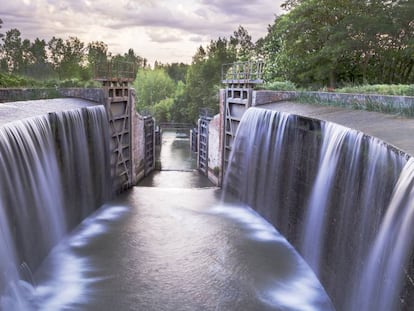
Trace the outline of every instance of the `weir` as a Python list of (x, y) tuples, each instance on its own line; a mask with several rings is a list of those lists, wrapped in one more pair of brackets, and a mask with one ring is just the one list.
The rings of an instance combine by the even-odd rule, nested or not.
[[(69, 305), (130, 310), (132, 302), (148, 310), (158, 310), (166, 306), (177, 310), (184, 305), (189, 311), (204, 305), (209, 310), (239, 310), (247, 306), (261, 310), (295, 309), (332, 310), (331, 303), (308, 268), (281, 235), (244, 206), (218, 203), (218, 193), (215, 188), (177, 190), (176, 172), (163, 172), (169, 177), (168, 190), (133, 188), (121, 207), (115, 202), (88, 219), (102, 203), (107, 202), (115, 191), (124, 190), (154, 168), (153, 120), (132, 114), (133, 93), (124, 82), (106, 80), (105, 105), (52, 113), (6, 124), (0, 128), (0, 243), (0, 253), (5, 260), (0, 263), (0, 310), (36, 310), (36, 296), (39, 292), (32, 274), (52, 248), (86, 217), (79, 230), (81, 234), (70, 238), (66, 245), (75, 255), (66, 260), (58, 272), (72, 274), (75, 294), (59, 305), (64, 308)], [(211, 125), (223, 128), (224, 119), (215, 117), (202, 124), (204, 173), (211, 174), (210, 165), (216, 165), (218, 181), (224, 168), (210, 155), (222, 152), (228, 165), (224, 184), (225, 191), (254, 209), (287, 238), (303, 256), (325, 287), (337, 310), (410, 310), (414, 304), (413, 263), (414, 234), (413, 197), (414, 165), (410, 155), (376, 138), (340, 125), (283, 111), (252, 108), (259, 94), (250, 87), (257, 81), (246, 76), (252, 69), (234, 70), (235, 78), (226, 81), (232, 88), (221, 93), (226, 122), (221, 136)], [(95, 299), (75, 300), (83, 289), (89, 295), (91, 288)], [(142, 142), (134, 137), (134, 131), (142, 131)], [(86, 259), (91, 260), (79, 269), (72, 268)], [(47, 292), (40, 286), (43, 296), (53, 296), (57, 292)], [(189, 286), (182, 286), (184, 275)], [(132, 157), (140, 151), (142, 157)], [(155, 292), (161, 297), (151, 298)], [(182, 287), (187, 295), (181, 296)]]
[(95, 106), (81, 109), (59, 112), (8, 123), (0, 127), (0, 166), (0, 198), (1, 236), (0, 253), (2, 257), (0, 285), (1, 298), (0, 310), (30, 310), (36, 307), (28, 305), (28, 288), (33, 285), (31, 275), (49, 251), (72, 229), (83, 219), (112, 196), (113, 186), (110, 173), (108, 124), (106, 112), (103, 106)]
[(224, 185), (228, 191), (256, 210), (279, 230), (299, 251), (317, 274), (332, 300), (337, 310), (409, 310), (414, 304), (414, 288), (412, 283), (414, 222), (413, 205), (413, 160), (406, 154), (377, 139), (339, 125), (286, 113), (251, 107), (244, 115), (238, 129)]

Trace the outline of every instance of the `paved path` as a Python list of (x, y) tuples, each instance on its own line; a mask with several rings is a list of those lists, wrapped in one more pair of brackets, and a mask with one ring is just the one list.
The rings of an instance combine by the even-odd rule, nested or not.
[(93, 105), (97, 105), (97, 103), (91, 101), (75, 98), (58, 98), (56, 99), (38, 100), (20, 101), (16, 102), (0, 103), (0, 125), (8, 123), (14, 121), (39, 115), (43, 115), (50, 112), (65, 111), (78, 108), (85, 107)]
[(414, 119), (400, 117), (395, 115), (359, 110), (348, 108), (337, 107), (289, 102), (280, 102), (276, 103), (257, 106), (263, 108), (295, 114), (313, 118), (337, 123), (347, 127), (355, 129), (380, 139), (411, 155), (414, 155)]

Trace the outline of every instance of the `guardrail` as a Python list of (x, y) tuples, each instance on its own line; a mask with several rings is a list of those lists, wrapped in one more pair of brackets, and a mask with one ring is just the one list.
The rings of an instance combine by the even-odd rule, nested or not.
[(264, 61), (248, 61), (246, 62), (239, 62), (224, 64), (222, 66), (222, 83), (226, 84), (233, 83), (252, 83), (254, 84), (259, 83), (263, 83), (263, 79)]
[(111, 60), (102, 62), (96, 63), (94, 67), (94, 79), (98, 81), (117, 81), (119, 80), (131, 82), (135, 80), (137, 72), (137, 67), (135, 63), (131, 62)]
[(158, 126), (161, 129), (192, 129), (194, 126), (190, 123), (183, 123), (165, 122), (161, 122), (163, 123), (159, 123)]

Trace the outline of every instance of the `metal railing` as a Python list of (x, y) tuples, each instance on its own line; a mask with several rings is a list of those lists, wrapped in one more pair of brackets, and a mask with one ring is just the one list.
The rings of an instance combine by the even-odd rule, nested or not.
[(131, 82), (135, 80), (137, 72), (137, 67), (135, 63), (123, 61), (111, 60), (97, 63), (94, 66), (94, 79), (100, 81), (117, 81), (119, 80)]
[(260, 61), (255, 61), (239, 62), (224, 64), (222, 66), (222, 83), (233, 83), (237, 82), (248, 83), (263, 83), (263, 78), (264, 62), (259, 60)]

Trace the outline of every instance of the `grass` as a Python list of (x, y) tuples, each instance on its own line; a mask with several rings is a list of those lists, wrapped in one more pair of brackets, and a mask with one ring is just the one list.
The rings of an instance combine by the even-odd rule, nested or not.
[(389, 95), (400, 96), (414, 96), (414, 84), (409, 85), (381, 84), (377, 84), (375, 85), (369, 85), (351, 86), (347, 86), (333, 90), (336, 92), (343, 93), (371, 94)]
[[(347, 85), (334, 89), (326, 87), (317, 90), (319, 91), (326, 92), (342, 93), (365, 94), (388, 95), (397, 96), (414, 96), (414, 84), (377, 84), (371, 85), (365, 84), (367, 85)], [(314, 91), (316, 90), (305, 89), (299, 88), (293, 83), (289, 81), (275, 81), (273, 82), (266, 82), (261, 88), (268, 90), (281, 91)]]
[(99, 87), (102, 85), (98, 82), (93, 80), (83, 80), (76, 78), (66, 79), (62, 80), (56, 79), (38, 80), (22, 76), (5, 73), (0, 73), (0, 88), (44, 88), (75, 87), (84, 88)]
[(411, 118), (414, 117), (414, 105), (404, 105), (389, 101), (380, 102), (372, 100), (372, 98), (367, 97), (364, 102), (358, 101), (348, 101), (334, 100), (322, 99), (315, 93), (303, 92), (299, 92), (296, 101), (302, 103), (318, 105), (331, 106), (350, 108), (357, 110), (362, 110), (378, 112), (397, 115)]

